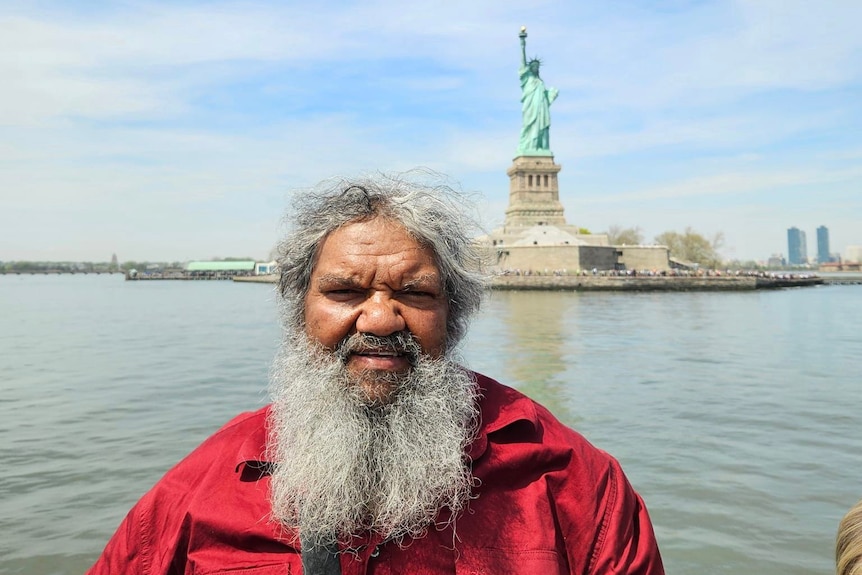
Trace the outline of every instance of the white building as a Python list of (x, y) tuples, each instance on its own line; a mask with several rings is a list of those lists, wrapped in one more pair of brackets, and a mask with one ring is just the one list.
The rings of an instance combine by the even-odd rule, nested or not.
[(855, 245), (851, 246), (846, 246), (844, 256), (844, 261), (848, 263), (862, 263), (862, 245)]

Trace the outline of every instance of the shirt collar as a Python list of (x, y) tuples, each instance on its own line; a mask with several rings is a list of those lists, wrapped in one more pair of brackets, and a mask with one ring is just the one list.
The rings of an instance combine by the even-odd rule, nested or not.
[(467, 449), (467, 455), (473, 461), (479, 460), (487, 449), (489, 436), (519, 422), (525, 422), (535, 431), (538, 427), (538, 420), (535, 405), (531, 400), (519, 392), (481, 374), (473, 372), (482, 397), (480, 401), (480, 427), (476, 437)]
[(272, 469), (272, 462), (268, 461), (266, 457), (268, 432), (270, 421), (271, 404), (262, 409), (263, 424), (254, 426), (237, 451), (235, 462), (235, 470), (244, 478), (250, 473), (257, 471), (259, 478), (269, 474)]

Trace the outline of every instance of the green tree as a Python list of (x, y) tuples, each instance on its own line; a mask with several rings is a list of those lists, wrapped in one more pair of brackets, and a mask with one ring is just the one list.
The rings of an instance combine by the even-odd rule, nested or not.
[(716, 233), (710, 240), (687, 227), (682, 234), (672, 231), (668, 231), (656, 236), (655, 240), (657, 244), (668, 246), (671, 256), (684, 261), (698, 264), (702, 266), (715, 268), (720, 264), (721, 258), (718, 250), (723, 246), (724, 236), (722, 232)]
[(142, 270), (146, 269), (146, 262), (124, 261), (120, 266), (121, 271), (128, 271), (132, 269)]
[(32, 271), (44, 269), (45, 266), (39, 262), (23, 261), (15, 261), (17, 262), (12, 262), (9, 268), (14, 271)]
[(640, 227), (623, 228), (622, 226), (616, 225), (611, 225), (607, 230), (608, 240), (610, 245), (639, 245), (643, 243), (643, 234)]

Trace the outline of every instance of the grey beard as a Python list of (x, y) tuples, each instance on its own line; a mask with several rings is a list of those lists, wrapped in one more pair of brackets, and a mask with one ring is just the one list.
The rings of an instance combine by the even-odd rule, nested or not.
[(272, 402), (267, 458), (275, 463), (271, 484), (272, 517), (286, 527), (300, 531), (304, 540), (316, 545), (349, 544), (352, 537), (370, 532), (395, 541), (422, 535), (444, 507), (451, 510), (447, 520), (452, 522), (470, 497), (473, 479), (465, 449), (475, 436), (478, 423), (478, 388), (472, 377), (449, 356), (436, 359), (417, 354), (409, 371), (403, 375), (384, 374), (380, 377), (398, 378), (395, 394), (386, 404), (370, 402), (338, 354), (309, 341), (305, 334), (287, 335), (273, 366), (270, 388)]

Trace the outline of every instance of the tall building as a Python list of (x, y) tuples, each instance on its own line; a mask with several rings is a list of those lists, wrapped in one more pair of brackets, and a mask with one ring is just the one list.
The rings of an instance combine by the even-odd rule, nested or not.
[(767, 263), (768, 268), (782, 268), (786, 266), (786, 261), (782, 254), (773, 254), (768, 258)]
[(817, 259), (818, 263), (827, 263), (831, 261), (829, 245), (829, 229), (825, 226), (821, 226), (817, 228)]
[(787, 230), (788, 246), (788, 263), (791, 265), (803, 265), (808, 263), (806, 233), (796, 227), (792, 227)]

